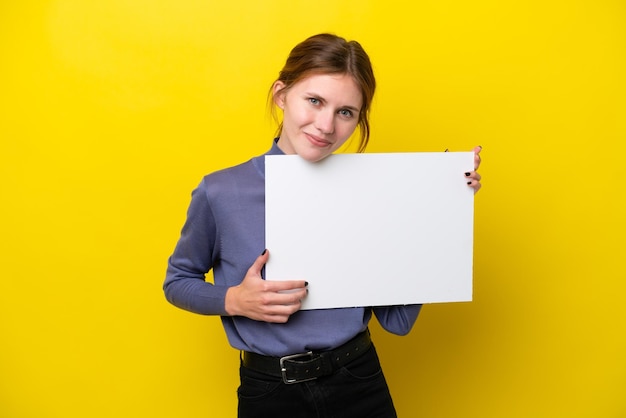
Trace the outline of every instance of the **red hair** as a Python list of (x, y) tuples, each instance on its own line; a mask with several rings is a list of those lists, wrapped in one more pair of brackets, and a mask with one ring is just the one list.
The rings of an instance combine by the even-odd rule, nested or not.
[[(352, 77), (360, 89), (362, 96), (362, 105), (358, 120), (358, 124), (361, 136), (358, 152), (364, 152), (370, 137), (369, 114), (370, 107), (375, 91), (376, 83), (369, 57), (360, 44), (356, 41), (347, 41), (343, 38), (332, 34), (323, 33), (309, 37), (294, 47), (290, 53), (283, 68), (280, 72), (277, 80), (283, 83), (284, 87), (277, 92), (270, 91), (271, 100), (276, 93), (285, 92), (298, 82), (307, 77), (314, 74), (346, 74)], [(278, 134), (282, 129), (282, 122), (278, 129)], [(276, 109), (272, 106), (272, 112)]]

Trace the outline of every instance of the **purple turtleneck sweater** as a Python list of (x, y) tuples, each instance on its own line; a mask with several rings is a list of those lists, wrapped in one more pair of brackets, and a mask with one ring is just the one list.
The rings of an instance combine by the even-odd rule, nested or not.
[[(283, 155), (275, 140), (271, 149), (265, 154), (254, 158), (242, 164), (207, 175), (193, 192), (185, 223), (174, 251), (169, 259), (166, 277), (163, 287), (167, 300), (176, 306), (196, 313), (208, 315), (220, 315), (229, 341), (234, 348), (272, 356), (281, 356), (313, 350), (327, 350), (335, 348), (348, 341), (367, 327), (373, 312), (384, 329), (395, 334), (407, 334), (418, 317), (421, 305), (313, 310), (299, 311), (292, 315), (287, 323), (279, 324), (261, 322), (238, 316), (228, 316), (225, 310), (225, 296), (228, 288), (239, 284), (252, 264), (265, 248), (265, 155)], [(213, 269), (214, 284), (205, 280), (205, 274)]]

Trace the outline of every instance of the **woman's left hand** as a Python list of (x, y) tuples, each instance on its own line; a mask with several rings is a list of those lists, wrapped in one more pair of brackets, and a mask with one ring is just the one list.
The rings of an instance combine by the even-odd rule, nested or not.
[(465, 175), (467, 179), (467, 183), (469, 187), (473, 188), (475, 193), (479, 191), (482, 185), (480, 181), (481, 177), (477, 171), (480, 165), (481, 161), (480, 153), (482, 149), (481, 145), (474, 148), (474, 171), (466, 172)]

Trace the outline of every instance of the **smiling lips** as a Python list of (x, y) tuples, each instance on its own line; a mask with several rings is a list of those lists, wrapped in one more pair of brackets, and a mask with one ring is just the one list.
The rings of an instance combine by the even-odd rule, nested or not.
[(318, 147), (327, 147), (331, 145), (332, 145), (332, 143), (328, 141), (311, 134), (305, 133), (305, 135), (309, 141), (310, 142), (314, 145)]

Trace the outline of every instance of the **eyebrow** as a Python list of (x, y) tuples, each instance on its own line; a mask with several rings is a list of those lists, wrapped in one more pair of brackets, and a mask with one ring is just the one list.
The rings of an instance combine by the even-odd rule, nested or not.
[[(305, 95), (312, 97), (321, 101), (327, 104), (327, 100), (323, 98), (323, 97), (316, 93), (310, 92), (305, 92)], [(359, 114), (360, 110), (361, 109), (350, 105), (343, 105), (345, 106), (340, 106), (341, 109), (348, 109), (354, 111)]]

